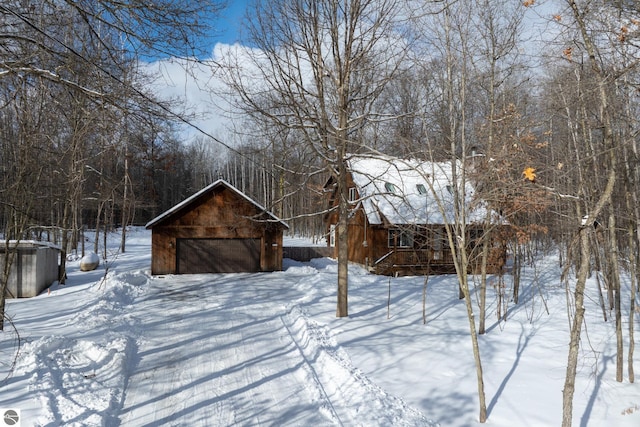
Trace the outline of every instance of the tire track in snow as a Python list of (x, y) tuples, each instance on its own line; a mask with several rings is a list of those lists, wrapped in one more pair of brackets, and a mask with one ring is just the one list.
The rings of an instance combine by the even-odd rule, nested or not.
[[(297, 374), (302, 364), (300, 356), (279, 318), (283, 311), (281, 300), (283, 285), (291, 278), (283, 277), (280, 283), (265, 275), (227, 276), (183, 277), (179, 283), (172, 277), (152, 280), (147, 297), (138, 302), (137, 312), (144, 321), (139, 351), (140, 362), (132, 376), (120, 417), (122, 426), (189, 425), (205, 426), (232, 425), (308, 425), (325, 426), (336, 425), (319, 413), (306, 386)], [(167, 319), (172, 319), (170, 327), (162, 327)], [(186, 372), (188, 376), (176, 377), (177, 372)]]
[(105, 287), (95, 284), (85, 292), (92, 293), (90, 298), (81, 302), (76, 313), (66, 322), (65, 326), (85, 328), (70, 336), (47, 336), (25, 344), (16, 367), (16, 372), (30, 376), (29, 389), (42, 408), (37, 420), (31, 420), (34, 426), (61, 423), (67, 426), (110, 425), (117, 423), (117, 416), (122, 405), (128, 378), (127, 368), (136, 354), (135, 333), (137, 319), (124, 312), (141, 292), (148, 279), (145, 273), (128, 273), (118, 274), (114, 272), (108, 274)]
[[(302, 275), (279, 273), (271, 275), (223, 276), (159, 279), (136, 273), (109, 276), (105, 286), (88, 299), (67, 324), (85, 327), (72, 337), (54, 337), (52, 342), (36, 342), (29, 353), (38, 359), (25, 364), (35, 370), (31, 389), (44, 402), (48, 402), (40, 425), (63, 422), (67, 425), (253, 425), (313, 425), (318, 426), (429, 425), (420, 414), (407, 407), (402, 401), (388, 396), (352, 366), (347, 355), (330, 336), (328, 328), (309, 319), (298, 304), (313, 302), (315, 293), (314, 278), (308, 272)], [(89, 365), (96, 366), (95, 377), (85, 378), (82, 373), (94, 374)]]
[(327, 416), (339, 425), (360, 426), (382, 425), (405, 426), (432, 426), (436, 424), (398, 398), (389, 395), (373, 383), (356, 368), (352, 365), (347, 355), (329, 335), (328, 328), (310, 319), (299, 306), (295, 305), (289, 308), (285, 314), (281, 316), (281, 320), (294, 342), (305, 364), (305, 376), (310, 377), (319, 400), (324, 403), (320, 406), (325, 409)]
[(305, 349), (302, 348), (300, 343), (292, 329), (296, 325), (290, 323), (285, 315), (280, 317), (283, 324), (298, 351), (303, 359), (305, 364), (304, 369), (307, 374), (312, 377), (312, 383), (314, 385), (320, 400), (324, 402), (321, 406), (321, 409), (328, 408), (323, 411), (328, 418), (335, 420), (339, 425), (343, 425), (337, 412), (333, 406), (330, 395), (325, 389), (317, 372), (307, 355)]

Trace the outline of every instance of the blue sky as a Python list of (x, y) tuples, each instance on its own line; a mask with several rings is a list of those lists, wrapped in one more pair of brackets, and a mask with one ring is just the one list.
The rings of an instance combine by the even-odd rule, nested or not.
[[(212, 75), (212, 70), (206, 67), (206, 62), (210, 60), (216, 45), (221, 44), (231, 45), (239, 41), (241, 24), (247, 8), (251, 0), (227, 0), (228, 6), (221, 11), (219, 19), (214, 19), (210, 22), (212, 29), (210, 33), (200, 41), (199, 59), (205, 62), (199, 65), (188, 64), (179, 59), (171, 58), (147, 58), (148, 71), (159, 76), (155, 89), (159, 96), (168, 99), (179, 99), (184, 101), (187, 107), (199, 115), (199, 119), (194, 119), (193, 123), (205, 130), (220, 137), (226, 134), (227, 121), (223, 119), (223, 115), (215, 104), (227, 105), (205, 88), (209, 85), (215, 87), (219, 82)], [(199, 134), (190, 128), (183, 128), (184, 139), (190, 139)]]
[(216, 33), (212, 38), (214, 42), (218, 42), (232, 44), (238, 40), (240, 27), (248, 2), (247, 0), (228, 0), (228, 6), (222, 11), (220, 19), (214, 22)]
[[(231, 107), (216, 92), (223, 85), (219, 78), (206, 64), (212, 59), (212, 55), (219, 54), (227, 49), (232, 49), (232, 45), (240, 40), (241, 24), (247, 8), (254, 0), (228, 0), (228, 6), (222, 11), (219, 19), (213, 20), (212, 24), (214, 28), (207, 38), (201, 41), (199, 54), (203, 64), (186, 64), (181, 61), (170, 58), (153, 58), (149, 65), (149, 72), (157, 73), (161, 76), (158, 80), (156, 88), (159, 95), (168, 99), (182, 99), (189, 108), (200, 116), (192, 121), (201, 128), (225, 141), (229, 140), (227, 126), (229, 126), (228, 111)], [(552, 14), (557, 12), (560, 0), (536, 0), (536, 7), (527, 11), (525, 30), (531, 39), (524, 47), (537, 50), (539, 43), (545, 43), (553, 37), (553, 28), (549, 24)], [(190, 139), (199, 134), (192, 129), (185, 129), (183, 138)], [(251, 48), (251, 43), (244, 39), (243, 43)], [(218, 43), (218, 50), (214, 52)], [(245, 32), (242, 37), (246, 38)]]

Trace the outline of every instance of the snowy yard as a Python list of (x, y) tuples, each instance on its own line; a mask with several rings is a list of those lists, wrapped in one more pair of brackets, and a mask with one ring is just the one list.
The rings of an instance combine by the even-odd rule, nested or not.
[[(103, 265), (93, 272), (79, 272), (78, 262), (71, 262), (68, 284), (32, 299), (10, 300), (7, 310), (17, 327), (23, 344), (13, 374), (0, 387), (0, 408), (20, 409), (22, 426), (154, 426), (163, 425), (208, 426), (312, 426), (479, 426), (475, 371), (464, 304), (457, 297), (456, 279), (452, 276), (432, 276), (428, 283), (426, 326), (422, 320), (422, 277), (392, 278), (371, 275), (356, 267), (350, 268), (349, 319), (335, 319), (337, 265), (330, 259), (320, 259), (302, 264), (285, 259), (285, 271), (272, 273), (168, 276), (150, 276), (150, 233), (136, 228), (130, 235), (126, 254), (113, 255), (105, 281)], [(491, 306), (486, 335), (480, 337), (488, 411), (488, 426), (560, 426), (569, 326), (565, 288), (560, 282), (556, 258), (550, 257), (525, 272), (520, 305), (509, 304), (508, 321), (496, 323), (496, 290), (488, 291)], [(640, 426), (640, 385), (615, 382), (615, 324), (603, 322), (594, 286), (591, 282), (574, 405), (574, 426)], [(10, 367), (16, 334), (8, 329), (0, 335), (0, 369), (3, 379)], [(391, 305), (387, 306), (390, 285)]]

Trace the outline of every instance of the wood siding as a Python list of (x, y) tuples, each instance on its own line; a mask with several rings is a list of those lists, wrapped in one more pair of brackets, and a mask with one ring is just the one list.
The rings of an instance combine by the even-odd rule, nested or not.
[[(453, 257), (448, 241), (444, 224), (403, 224), (371, 224), (367, 222), (363, 209), (354, 203), (354, 209), (350, 215), (348, 227), (348, 247), (349, 261), (360, 264), (377, 274), (387, 275), (430, 274), (442, 274), (455, 273)], [(479, 273), (480, 267), (475, 242), (482, 234), (482, 228), (478, 226), (468, 225), (467, 252), (469, 259), (469, 273)], [(492, 251), (487, 269), (488, 273), (497, 273), (503, 268), (506, 257), (505, 247), (495, 246)], [(409, 248), (389, 245), (389, 229), (395, 229), (408, 232), (412, 238), (412, 244)], [(330, 226), (338, 222), (338, 213), (334, 210), (325, 216), (326, 232), (330, 234)], [(329, 194), (328, 206), (332, 208), (336, 206), (335, 190)], [(337, 245), (333, 248), (333, 257), (338, 257)], [(349, 177), (349, 185), (354, 186), (353, 181)], [(331, 186), (330, 181), (325, 188)]]
[(152, 274), (177, 274), (177, 239), (256, 239), (260, 241), (260, 254), (259, 271), (282, 270), (282, 241), (283, 225), (277, 222), (264, 220), (258, 208), (254, 204), (224, 186), (220, 186), (203, 195), (193, 202), (152, 226)]

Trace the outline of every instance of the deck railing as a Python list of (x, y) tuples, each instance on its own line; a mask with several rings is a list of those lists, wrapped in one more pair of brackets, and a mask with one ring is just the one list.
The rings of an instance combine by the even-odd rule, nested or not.
[[(387, 275), (442, 274), (451, 274), (456, 272), (452, 251), (435, 251), (428, 249), (423, 250), (407, 249), (405, 250), (393, 250), (381, 257), (373, 266), (371, 270), (376, 274)], [(504, 249), (494, 248), (487, 262), (487, 273), (492, 274), (496, 274), (502, 271), (505, 265), (506, 255)], [(480, 270), (480, 261), (477, 256), (473, 260), (469, 260), (468, 269), (468, 273), (473, 274), (479, 274)]]
[(374, 264), (373, 269), (376, 274), (391, 275), (398, 273), (403, 274), (408, 274), (443, 273), (455, 271), (453, 257), (450, 251), (435, 251), (430, 249), (420, 250), (411, 249), (413, 250), (393, 250), (382, 257)]

